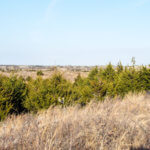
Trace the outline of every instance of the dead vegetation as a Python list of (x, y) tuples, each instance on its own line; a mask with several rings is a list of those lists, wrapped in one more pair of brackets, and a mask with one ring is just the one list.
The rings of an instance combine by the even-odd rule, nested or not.
[[(26, 79), (26, 78), (31, 77), (34, 79), (38, 78), (37, 77), (37, 72), (38, 70), (23, 70), (19, 71), (13, 71), (9, 72), (5, 71), (6, 72), (0, 71), (0, 73), (1, 75), (8, 76), (8, 77), (12, 75), (12, 74), (14, 75), (21, 76)], [(78, 75), (79, 74), (83, 77), (87, 77), (89, 72), (75, 71), (66, 70), (58, 69), (57, 72), (61, 73), (65, 79), (69, 80), (69, 81), (73, 82)], [(42, 78), (45, 79), (52, 77), (56, 72), (54, 69), (54, 71), (52, 70), (53, 71), (49, 70), (42, 70), (43, 74)]]
[(93, 102), (82, 108), (79, 106), (64, 108), (57, 107), (55, 108), (50, 108), (46, 111), (41, 112), (36, 115), (28, 114), (17, 116), (12, 116), (10, 117), (0, 124), (0, 149), (3, 150), (15, 149), (42, 150), (120, 150), (137, 149), (142, 147), (146, 149), (150, 149), (150, 97), (141, 95), (135, 96), (128, 96), (123, 100), (107, 100), (102, 103)]

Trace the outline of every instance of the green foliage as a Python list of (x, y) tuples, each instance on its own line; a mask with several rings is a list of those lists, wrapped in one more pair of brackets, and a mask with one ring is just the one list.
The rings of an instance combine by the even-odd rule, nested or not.
[(46, 109), (51, 105), (55, 106), (56, 105), (62, 104), (62, 99), (64, 100), (63, 103), (65, 105), (67, 105), (69, 103), (69, 99), (72, 91), (71, 90), (71, 82), (70, 84), (67, 80), (63, 79), (62, 75), (58, 74), (54, 74), (51, 79), (45, 79), (45, 80), (41, 78), (40, 77), (35, 80), (33, 80), (29, 81), (27, 85), (28, 87), (28, 92), (27, 97), (24, 103), (25, 108), (30, 111), (36, 112), (41, 109)]
[(109, 63), (103, 71), (101, 75), (102, 79), (107, 80), (109, 82), (114, 80), (115, 78), (116, 73), (111, 63)]
[(122, 70), (124, 69), (122, 63), (120, 61), (117, 66), (117, 70), (116, 68), (118, 74), (119, 74), (124, 71)]
[(37, 110), (41, 109), (47, 106), (48, 109), (49, 105), (50, 105), (48, 100), (47, 99), (47, 89), (48, 91), (47, 87), (48, 82), (46, 82), (40, 78), (35, 79), (37, 80), (30, 80), (27, 85), (27, 87), (28, 91), (27, 96), (24, 102), (24, 107), (29, 111), (37, 112)]
[(37, 72), (37, 76), (43, 76), (45, 74), (40, 70), (38, 71)]
[(18, 78), (15, 76), (10, 77), (0, 76), (0, 120), (4, 119), (8, 114), (12, 114), (13, 113), (18, 114), (24, 111), (25, 111), (25, 109), (23, 105), (23, 101), (25, 100), (26, 94), (26, 85), (23, 78), (20, 77)]
[(98, 75), (98, 67), (94, 67), (96, 68), (92, 69), (88, 76), (89, 79), (92, 80)]
[(32, 79), (31, 75), (30, 77), (29, 75), (26, 79), (26, 81), (31, 81)]
[(71, 97), (73, 101), (73, 102), (81, 104), (82, 106), (89, 102), (91, 98), (93, 98), (92, 90), (88, 84), (88, 80), (86, 79), (82, 79), (80, 76), (80, 74), (75, 81), (73, 85), (73, 93)]
[(92, 69), (87, 78), (82, 78), (80, 74), (77, 77), (73, 83), (72, 83), (65, 79), (63, 77), (60, 73), (56, 72), (51, 78), (45, 79), (42, 78), (43, 73), (37, 73), (39, 76), (35, 79), (27, 77), (25, 81), (22, 77), (12, 76), (8, 77), (0, 75), (0, 120), (4, 119), (9, 115), (14, 113), (19, 114), (26, 111), (35, 113), (43, 109), (47, 109), (51, 106), (61, 105), (63, 106), (73, 105), (77, 103), (81, 104), (83, 106), (93, 99), (99, 101), (104, 100), (105, 97), (111, 97), (109, 98), (119, 97), (123, 97), (130, 92), (135, 93), (146, 91), (150, 91), (150, 68), (144, 66), (137, 68), (135, 66), (135, 59), (132, 60), (133, 65), (129, 67), (123, 67), (120, 61), (117, 66), (118, 67), (113, 67), (110, 62), (105, 68), (100, 68), (96, 67)]
[(140, 86), (142, 89), (147, 91), (150, 90), (150, 68), (145, 68), (147, 67), (142, 66), (142, 68), (139, 72), (139, 77), (138, 82), (140, 82)]

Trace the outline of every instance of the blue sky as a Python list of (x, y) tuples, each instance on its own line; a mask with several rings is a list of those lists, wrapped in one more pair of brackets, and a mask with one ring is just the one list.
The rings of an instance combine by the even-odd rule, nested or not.
[(124, 65), (130, 64), (130, 60), (134, 56), (136, 59), (137, 64), (142, 64), (146, 65), (150, 63), (150, 0), (123, 0), (125, 1), (117, 0), (43, 0), (1, 0), (0, 3), (0, 64), (34, 65), (105, 65), (111, 61), (115, 65), (120, 59)]

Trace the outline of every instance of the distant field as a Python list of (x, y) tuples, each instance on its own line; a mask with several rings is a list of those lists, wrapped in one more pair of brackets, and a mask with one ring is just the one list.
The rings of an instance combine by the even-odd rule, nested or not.
[[(37, 71), (29, 71), (23, 70), (25, 71), (15, 71), (17, 72), (13, 71), (9, 72), (4, 72), (0, 71), (0, 74), (8, 76), (12, 75), (12, 74), (24, 77), (24, 78), (31, 77), (35, 79), (37, 78)], [(65, 79), (72, 81), (74, 81), (74, 80), (78, 75), (79, 73), (82, 77), (86, 77), (88, 76), (88, 72), (76, 71), (70, 71), (56, 70), (61, 73)], [(44, 79), (51, 77), (55, 72), (56, 71), (43, 70), (42, 71), (44, 75), (41, 77)]]
[(124, 100), (107, 100), (102, 103), (97, 103), (93, 102), (89, 104), (85, 107), (81, 109), (80, 106), (63, 108), (58, 107), (50, 108), (46, 111), (40, 112), (36, 115), (28, 114), (17, 116), (18, 117), (13, 116), (7, 119), (0, 124), (0, 149), (5, 150), (27, 149), (30, 150), (96, 150), (146, 150), (150, 149), (150, 97), (147, 95), (142, 95), (132, 96), (128, 95)]
[(36, 66), (38, 67), (34, 66), (0, 66), (0, 74), (4, 75), (9, 76), (12, 74), (24, 77), (24, 78), (31, 77), (35, 79), (36, 77), (37, 79), (37, 71), (41, 70), (43, 73), (43, 74), (42, 78), (45, 79), (51, 77), (56, 71), (61, 73), (65, 79), (72, 81), (74, 81), (74, 80), (78, 75), (79, 74), (83, 77), (87, 77), (89, 72), (93, 67), (83, 66), (63, 66), (59, 67), (50, 66), (52, 67)]
[[(59, 72), (63, 75), (64, 78), (73, 82), (78, 75), (80, 74), (83, 78), (88, 76), (89, 72), (94, 68), (97, 66), (24, 66), (6, 65), (0, 65), (0, 74), (4, 75), (9, 76), (13, 74), (15, 75), (24, 77), (26, 79), (27, 77), (31, 77), (35, 79), (37, 78), (37, 71), (41, 70), (43, 73), (43, 74), (42, 78), (45, 79), (51, 77), (54, 73)], [(98, 66), (98, 68), (104, 68), (107, 66)], [(135, 68), (139, 68), (142, 66), (135, 66)], [(147, 68), (150, 68), (150, 66), (147, 66)], [(116, 68), (116, 66), (112, 66), (115, 68)]]

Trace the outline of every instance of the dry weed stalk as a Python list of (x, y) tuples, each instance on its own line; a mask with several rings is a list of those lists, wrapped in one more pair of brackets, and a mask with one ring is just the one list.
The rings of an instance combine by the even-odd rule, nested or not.
[(44, 150), (113, 150), (132, 149), (131, 147), (137, 148), (142, 146), (150, 150), (150, 98), (142, 95), (136, 96), (128, 96), (123, 100), (107, 100), (102, 103), (93, 102), (81, 109), (79, 106), (64, 108), (50, 108), (46, 111), (41, 112), (36, 115), (27, 114), (18, 116), (12, 116), (0, 124), (0, 149), (5, 150), (13, 149)]

